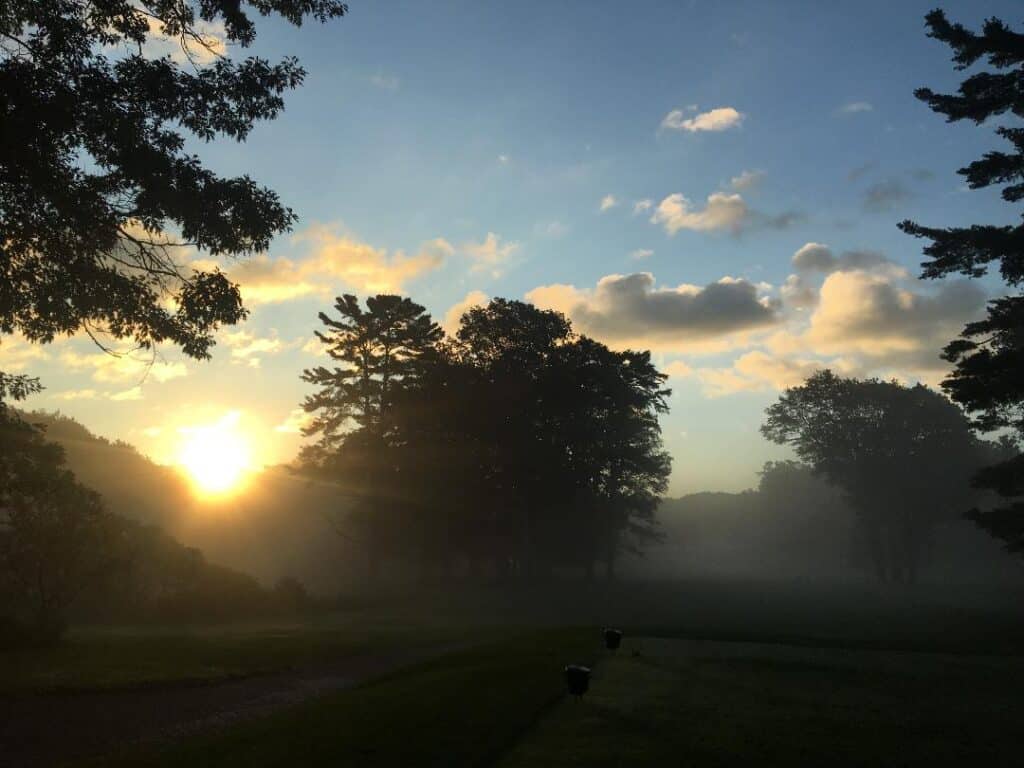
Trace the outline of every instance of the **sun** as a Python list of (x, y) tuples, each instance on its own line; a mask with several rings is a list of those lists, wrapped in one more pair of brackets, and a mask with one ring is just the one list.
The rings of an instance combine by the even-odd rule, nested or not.
[(184, 468), (200, 493), (206, 496), (220, 496), (232, 493), (239, 488), (250, 468), (250, 450), (248, 442), (238, 429), (239, 412), (230, 412), (215, 423), (201, 426), (183, 427), (179, 431), (184, 437), (179, 449), (178, 464)]

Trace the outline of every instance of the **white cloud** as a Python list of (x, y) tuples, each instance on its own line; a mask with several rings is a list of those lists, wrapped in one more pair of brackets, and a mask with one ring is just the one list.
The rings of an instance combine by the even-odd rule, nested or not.
[(654, 251), (650, 249), (637, 249), (630, 252), (629, 257), (635, 260), (642, 260), (648, 258), (654, 254)]
[(223, 343), (230, 348), (232, 357), (242, 359), (249, 358), (258, 354), (274, 354), (283, 350), (286, 345), (275, 335), (267, 337), (259, 337), (242, 329), (241, 331), (225, 333), (222, 338)]
[(634, 202), (633, 209), (633, 215), (639, 215), (646, 212), (651, 209), (653, 205), (653, 200), (645, 198)]
[(499, 154), (497, 159), (500, 165), (506, 166), (510, 163), (510, 159), (507, 155), (503, 154)]
[(838, 113), (846, 115), (869, 112), (873, 111), (874, 107), (871, 103), (864, 101), (854, 101), (841, 105), (837, 110)]
[(466, 294), (465, 297), (448, 309), (441, 324), (444, 329), (449, 335), (454, 336), (458, 330), (461, 318), (464, 313), (473, 307), (480, 306), (484, 306), (489, 302), (489, 298), (483, 291), (475, 290)]
[(602, 212), (612, 209), (618, 205), (618, 200), (613, 194), (607, 194), (600, 200), (599, 209)]
[(510, 257), (520, 246), (518, 242), (511, 242), (501, 243), (501, 237), (493, 232), (488, 232), (484, 240), (480, 243), (464, 243), (460, 249), (472, 259), (471, 270), (475, 272), (488, 271), (495, 277), (499, 277), (503, 271), (503, 267)]
[(728, 368), (704, 368), (697, 371), (705, 395), (709, 397), (720, 397), (741, 392), (755, 392), (769, 390), (780, 390), (799, 385), (810, 376), (828, 366), (821, 361), (806, 359), (796, 359), (773, 356), (759, 350), (753, 350), (742, 355)]
[[(443, 237), (424, 242), (415, 254), (407, 255), (402, 249), (392, 253), (356, 240), (343, 232), (338, 224), (313, 224), (292, 237), (292, 242), (308, 251), (303, 257), (295, 259), (280, 257), (274, 258), (261, 254), (247, 260), (221, 265), (233, 280), (240, 284), (244, 299), (250, 303), (271, 303), (288, 301), (308, 296), (330, 297), (338, 292), (338, 286), (361, 293), (401, 293), (407, 283), (439, 268), (455, 250)], [(192, 263), (197, 268), (209, 268), (217, 262), (206, 260)]]
[(142, 55), (148, 59), (155, 59), (167, 56), (180, 65), (191, 64), (202, 67), (212, 63), (216, 60), (227, 55), (227, 40), (225, 27), (223, 21), (209, 22), (198, 20), (193, 26), (200, 40), (189, 37), (182, 38), (170, 36), (163, 33), (162, 24), (158, 19), (147, 18), (149, 36), (142, 47)]
[(32, 363), (49, 359), (50, 355), (42, 345), (30, 342), (19, 334), (4, 336), (0, 336), (0, 370), (9, 373), (19, 373), (25, 370)]
[(569, 226), (557, 220), (553, 220), (545, 222), (538, 222), (534, 229), (537, 235), (544, 237), (555, 239), (565, 236), (569, 231)]
[(659, 203), (650, 219), (650, 223), (661, 224), (668, 235), (673, 235), (682, 229), (694, 231), (727, 231), (736, 236), (753, 229), (786, 229), (805, 218), (803, 214), (792, 211), (774, 215), (768, 215), (750, 208), (739, 193), (716, 192), (708, 195), (704, 209), (696, 209), (688, 198), (680, 193), (670, 194)]
[(712, 132), (723, 131), (740, 125), (746, 115), (731, 107), (724, 107), (716, 108), (706, 112), (697, 114), (691, 117), (686, 117), (686, 113), (694, 108), (686, 110), (676, 109), (669, 112), (662, 121), (660, 128), (691, 132)]
[(318, 337), (314, 336), (303, 344), (300, 350), (315, 357), (328, 356), (328, 347)]
[(668, 234), (673, 235), (683, 229), (698, 231), (726, 230), (736, 233), (741, 230), (748, 215), (749, 209), (740, 195), (717, 192), (708, 196), (704, 210), (695, 210), (689, 200), (679, 192), (666, 197), (660, 202), (650, 220), (653, 223), (662, 225)]
[(755, 188), (760, 185), (766, 175), (764, 171), (758, 170), (751, 171), (749, 170), (744, 170), (737, 176), (731, 178), (730, 185), (734, 190), (741, 191), (747, 191)]
[(188, 371), (183, 362), (167, 362), (150, 357), (141, 358), (130, 355), (115, 356), (101, 352), (82, 354), (71, 348), (65, 348), (60, 352), (59, 359), (62, 365), (71, 370), (92, 370), (91, 376), (94, 381), (106, 383), (114, 383), (132, 381), (154, 380), (161, 383), (186, 376)]

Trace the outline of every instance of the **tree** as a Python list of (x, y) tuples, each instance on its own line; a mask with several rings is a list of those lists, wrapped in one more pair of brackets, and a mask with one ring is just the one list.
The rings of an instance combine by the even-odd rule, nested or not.
[(315, 333), (338, 365), (330, 369), (323, 366), (304, 370), (301, 379), (320, 388), (301, 405), (313, 418), (303, 434), (319, 436), (318, 442), (304, 451), (301, 459), (307, 471), (317, 472), (343, 484), (356, 501), (356, 513), (366, 531), (365, 543), (371, 577), (375, 571), (386, 530), (384, 516), (392, 509), (385, 503), (395, 488), (393, 446), (394, 438), (390, 416), (395, 398), (401, 390), (412, 386), (423, 374), (427, 364), (435, 355), (444, 333), (423, 307), (406, 298), (394, 295), (379, 295), (367, 298), (365, 311), (355, 296), (348, 294), (336, 299), (337, 320), (322, 312), (318, 316), (329, 331)]
[[(297, 26), (308, 16), (322, 21), (345, 14), (346, 5), (336, 0), (47, 0), (11, 0), (0, 5), (0, 113), (4, 133), (0, 146), (0, 333), (19, 332), (32, 341), (45, 343), (80, 329), (95, 337), (100, 331), (147, 348), (166, 340), (194, 358), (207, 358), (218, 325), (236, 323), (245, 316), (238, 288), (219, 271), (186, 270), (175, 253), (190, 245), (213, 255), (236, 255), (265, 250), (274, 235), (290, 228), (296, 217), (273, 193), (246, 176), (226, 179), (209, 170), (185, 147), (188, 135), (205, 142), (223, 135), (242, 142), (258, 121), (276, 118), (283, 108), (283, 93), (302, 84), (305, 73), (293, 57), (274, 65), (259, 56), (235, 60), (224, 55), (223, 43), (249, 47), (257, 35), (249, 10), (264, 16), (275, 13)], [(150, 45), (160, 39), (177, 41), (183, 57), (150, 55)], [(224, 41), (205, 33), (213, 24), (223, 25)]]
[(892, 381), (844, 379), (826, 370), (809, 378), (803, 385), (787, 389), (767, 411), (761, 434), (773, 442), (790, 445), (799, 459), (845, 493), (861, 522), (878, 579), (883, 582), (913, 583), (916, 579), (929, 532), (939, 522), (968, 504), (971, 497), (969, 479), (983, 462), (982, 448), (964, 414), (942, 395), (920, 384), (909, 388)]
[(56, 444), (47, 442), (38, 428), (24, 421), (8, 407), (0, 402), (0, 596), (7, 612), (28, 618), (34, 641), (51, 643), (62, 635), (68, 608), (84, 589), (92, 587), (107, 573), (114, 562), (113, 552), (118, 533), (117, 519), (105, 511), (98, 494), (82, 486), (64, 466), (64, 450)]
[(545, 420), (563, 450), (561, 469), (571, 480), (575, 499), (582, 503), (584, 515), (573, 526), (576, 538), (588, 530), (591, 535), (588, 566), (594, 557), (604, 560), (608, 577), (614, 577), (616, 558), (621, 550), (640, 552), (638, 545), (659, 538), (654, 514), (671, 470), (671, 457), (663, 450), (658, 416), (668, 411), (666, 401), (671, 391), (663, 387), (667, 378), (652, 365), (649, 352), (614, 351), (584, 335), (558, 349), (557, 362), (545, 386)]
[[(967, 325), (961, 335), (944, 349), (944, 357), (956, 366), (942, 386), (952, 398), (975, 416), (975, 423), (981, 430), (1010, 429), (1024, 436), (1024, 295), (1009, 295), (990, 302), (985, 319)], [(950, 46), (957, 70), (965, 70), (984, 58), (995, 71), (976, 72), (962, 81), (956, 94), (938, 94), (927, 88), (918, 89), (914, 94), (950, 122), (970, 119), (977, 125), (1007, 113), (1024, 118), (1024, 34), (1013, 31), (997, 18), (986, 21), (980, 35), (950, 21), (937, 9), (926, 16), (930, 36)], [(981, 224), (968, 227), (935, 228), (904, 220), (899, 226), (905, 233), (932, 241), (923, 250), (930, 259), (922, 264), (924, 278), (940, 278), (957, 272), (973, 278), (984, 276), (992, 264), (998, 264), (1001, 275), (1010, 287), (1019, 289), (1024, 281), (1024, 224), (999, 225)], [(972, 190), (1002, 184), (1002, 198), (1011, 204), (1024, 201), (1024, 127), (999, 125), (994, 131), (1012, 145), (1009, 152), (992, 151), (958, 171)], [(972, 509), (968, 516), (984, 529), (1004, 542), (1009, 550), (1024, 553), (1024, 502), (1014, 501), (1007, 506), (985, 511)], [(988, 468), (976, 478), (976, 486), (1010, 498), (1024, 496), (1024, 461), (1019, 456)]]

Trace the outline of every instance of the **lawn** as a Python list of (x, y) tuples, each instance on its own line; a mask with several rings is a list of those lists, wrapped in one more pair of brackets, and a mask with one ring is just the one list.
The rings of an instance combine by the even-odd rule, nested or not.
[(1022, 660), (774, 646), (649, 640), (630, 644), (642, 654), (634, 657), (629, 649), (601, 663), (590, 694), (579, 703), (566, 699), (497, 764), (502, 768), (581, 766), (750, 765), (805, 766), (901, 765), (908, 766), (1020, 765), (1019, 727), (1024, 708), (1020, 693), (1024, 678)]
[(87, 627), (73, 630), (60, 645), (50, 648), (0, 653), (0, 694), (70, 690), (114, 689), (156, 684), (210, 682), (242, 676), (311, 666), (347, 655), (442, 644), (493, 636), (493, 632), (453, 626), (410, 626), (406, 624), (375, 624), (362, 621), (347, 623), (339, 621), (313, 623), (150, 628), (126, 627)]
[(238, 767), (356, 765), (365, 768), (388, 766), (475, 766), (491, 764), (563, 698), (562, 666), (571, 661), (589, 662), (599, 654), (598, 638), (594, 630), (564, 630), (507, 631), (507, 639), (451, 654), (357, 687), (325, 696), (271, 716), (245, 723), (169, 748), (101, 761), (95, 765), (162, 767), (179, 766)]

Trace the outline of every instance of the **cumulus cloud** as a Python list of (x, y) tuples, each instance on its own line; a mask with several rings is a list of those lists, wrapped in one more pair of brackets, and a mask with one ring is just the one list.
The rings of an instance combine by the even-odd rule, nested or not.
[(473, 307), (486, 305), (489, 301), (489, 297), (483, 292), (478, 290), (474, 290), (466, 294), (464, 298), (449, 308), (445, 315), (441, 324), (444, 329), (449, 335), (454, 336), (458, 330), (461, 318), (464, 313)]
[(976, 316), (984, 306), (985, 294), (977, 285), (965, 280), (942, 283), (935, 293), (916, 292), (895, 282), (891, 277), (862, 271), (831, 273), (822, 285), (818, 307), (811, 317), (805, 339), (811, 349), (824, 354), (849, 354), (853, 352), (872, 358), (894, 357), (919, 364), (930, 362), (931, 367), (942, 367), (939, 352), (943, 345), (959, 333), (964, 323)]
[(682, 230), (701, 231), (725, 231), (738, 235), (746, 231), (759, 228), (776, 229), (786, 229), (803, 219), (803, 215), (796, 212), (788, 212), (776, 215), (767, 215), (751, 209), (738, 193), (715, 192), (708, 196), (704, 209), (698, 209), (681, 193), (670, 194), (659, 203), (650, 219), (651, 223), (660, 224), (670, 236)]
[(740, 125), (746, 115), (731, 107), (721, 107), (687, 117), (687, 113), (695, 111), (695, 107), (689, 107), (685, 110), (681, 109), (674, 109), (665, 116), (661, 123), (661, 129), (691, 132), (714, 132), (723, 131)]
[[(454, 252), (454, 248), (442, 238), (426, 241), (414, 255), (399, 250), (392, 253), (358, 241), (343, 233), (338, 225), (315, 224), (292, 237), (293, 243), (307, 251), (301, 258), (271, 257), (261, 254), (247, 260), (229, 263), (226, 270), (231, 279), (239, 283), (245, 300), (250, 303), (271, 303), (288, 301), (308, 296), (328, 297), (337, 292), (337, 285), (362, 293), (401, 293), (407, 283), (441, 266)], [(218, 263), (208, 260), (192, 262), (196, 268), (209, 269)]]
[(821, 361), (810, 359), (787, 358), (770, 355), (760, 350), (754, 350), (741, 355), (729, 368), (703, 368), (697, 372), (704, 394), (709, 397), (720, 397), (741, 392), (755, 392), (769, 390), (780, 390), (799, 385), (810, 376), (828, 366)]
[(701, 210), (694, 209), (692, 204), (682, 193), (674, 193), (661, 200), (650, 221), (662, 225), (668, 234), (673, 235), (683, 229), (698, 231), (725, 230), (739, 232), (749, 212), (748, 208), (739, 194), (714, 193), (709, 196), (705, 207)]
[(737, 176), (731, 178), (730, 183), (731, 188), (738, 191), (747, 191), (758, 187), (762, 182), (766, 175), (764, 171), (756, 170), (752, 171), (748, 170), (744, 170)]
[(943, 347), (968, 323), (982, 316), (987, 294), (977, 283), (968, 280), (948, 281), (936, 285), (911, 278), (907, 271), (874, 251), (846, 251), (838, 256), (825, 244), (810, 242), (796, 252), (793, 261), (798, 270), (777, 289), (782, 308), (779, 321), (767, 333), (751, 334), (741, 339), (744, 351), (730, 366), (699, 368), (693, 373), (709, 396), (780, 389), (797, 384), (825, 366), (847, 376), (876, 376), (938, 385), (951, 366), (939, 356)]
[(721, 342), (734, 334), (766, 327), (777, 322), (776, 305), (758, 295), (758, 286), (742, 279), (726, 278), (702, 287), (684, 284), (676, 287), (657, 287), (652, 273), (642, 272), (628, 275), (609, 275), (601, 278), (593, 290), (582, 290), (570, 285), (557, 284), (539, 287), (528, 293), (526, 298), (541, 308), (558, 310), (568, 315), (578, 330), (615, 346), (640, 346), (648, 348), (688, 350), (708, 347), (710, 342)]
[(797, 274), (790, 274), (780, 288), (780, 295), (784, 305), (799, 310), (803, 310), (811, 308), (817, 304), (818, 296), (817, 290), (813, 286), (809, 285)]
[(613, 194), (607, 194), (600, 200), (599, 209), (602, 212), (612, 209), (618, 205), (618, 200)]
[(801, 273), (817, 272), (826, 274), (838, 271), (870, 270), (882, 267), (896, 276), (905, 276), (906, 270), (892, 262), (879, 252), (866, 250), (847, 250), (837, 256), (827, 245), (814, 242), (808, 242), (794, 253), (791, 261), (794, 268)]
[(500, 236), (493, 232), (488, 232), (484, 240), (480, 243), (469, 242), (462, 245), (461, 250), (472, 259), (471, 270), (475, 272), (488, 271), (495, 277), (501, 276), (504, 265), (515, 251), (520, 247), (518, 242), (510, 242), (502, 243)]
[(631, 251), (629, 255), (630, 258), (636, 260), (642, 260), (648, 258), (654, 254), (654, 251), (650, 249), (636, 249)]
[(633, 215), (639, 215), (648, 211), (653, 207), (653, 200), (645, 198), (634, 202), (633, 209)]

